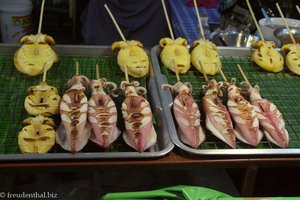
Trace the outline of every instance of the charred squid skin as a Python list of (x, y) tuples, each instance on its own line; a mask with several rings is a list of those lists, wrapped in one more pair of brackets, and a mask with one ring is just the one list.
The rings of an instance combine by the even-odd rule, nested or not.
[(206, 126), (209, 131), (214, 135), (233, 148), (236, 148), (236, 139), (230, 115), (228, 111), (219, 98), (222, 95), (220, 89), (223, 83), (222, 82), (218, 83), (213, 79), (208, 83), (208, 85), (202, 88), (205, 90), (205, 95), (202, 100), (203, 104), (204, 111), (206, 115)]
[(282, 148), (287, 148), (289, 143), (289, 136), (287, 131), (285, 127), (285, 124), (282, 115), (277, 107), (271, 102), (266, 99), (262, 98), (259, 91), (259, 88), (256, 84), (253, 88), (248, 83), (247, 88), (247, 94), (249, 94), (251, 103), (253, 105), (256, 112), (258, 116), (259, 122), (262, 128), (263, 133), (264, 133), (269, 141), (278, 146)]
[(144, 151), (155, 144), (157, 139), (157, 135), (153, 126), (152, 121), (152, 114), (149, 102), (142, 96), (137, 93), (140, 92), (145, 93), (146, 91), (140, 87), (138, 82), (129, 83), (125, 81), (121, 83), (121, 88), (124, 92), (126, 97), (122, 105), (122, 114), (125, 124), (126, 131), (123, 132), (123, 137), (126, 143), (133, 148), (140, 152)]
[[(117, 127), (117, 111), (116, 106), (110, 96), (105, 93), (103, 89), (107, 83), (105, 79), (93, 80), (90, 87), (93, 89), (93, 93), (88, 103), (89, 104), (88, 113), (88, 118), (90, 123), (92, 127), (92, 130), (90, 139), (101, 147), (106, 148), (110, 147), (113, 142), (117, 139), (120, 134), (120, 130)], [(108, 82), (112, 90), (116, 90), (116, 85), (112, 82)]]

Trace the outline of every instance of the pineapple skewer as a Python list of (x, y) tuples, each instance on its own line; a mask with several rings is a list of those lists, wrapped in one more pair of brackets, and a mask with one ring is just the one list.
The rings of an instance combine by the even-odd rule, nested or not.
[(264, 135), (262, 133), (259, 129), (259, 122), (257, 114), (254, 108), (240, 93), (240, 89), (236, 85), (236, 80), (234, 77), (231, 81), (231, 83), (228, 83), (226, 78), (221, 68), (219, 69), (221, 74), (227, 86), (228, 96), (228, 100), (227, 105), (229, 112), (232, 117), (235, 124), (234, 132), (237, 138), (241, 141), (245, 143), (249, 144), (253, 146), (257, 146)]
[(14, 53), (14, 64), (17, 70), (23, 73), (31, 76), (35, 76), (43, 73), (44, 65), (46, 68), (47, 71), (52, 67), (53, 63), (58, 61), (58, 57), (54, 50), (49, 45), (56, 43), (52, 37), (45, 34), (41, 33), (42, 22), (44, 9), (45, 0), (43, 0), (41, 6), (41, 10), (39, 22), (38, 33), (34, 35), (26, 35), (22, 37), (20, 41), (23, 45)]
[(128, 74), (136, 78), (140, 78), (145, 76), (149, 73), (150, 65), (149, 58), (146, 52), (143, 48), (143, 44), (140, 42), (136, 40), (126, 40), (126, 39), (121, 30), (110, 10), (106, 4), (104, 4), (104, 6), (113, 22), (123, 41), (114, 42), (112, 45), (112, 50), (119, 50), (117, 58), (117, 62), (123, 72), (125, 72), (125, 66), (127, 66)]
[(251, 85), (239, 64), (237, 66), (245, 81), (241, 83), (246, 87), (246, 94), (250, 97), (250, 101), (254, 108), (256, 112), (261, 126), (264, 133), (269, 141), (273, 143), (282, 148), (287, 148), (289, 141), (289, 136), (287, 131), (285, 125), (282, 115), (277, 107), (271, 102), (266, 99), (263, 99), (260, 94), (258, 84), (253, 87)]
[(272, 72), (279, 72), (283, 70), (284, 62), (282, 55), (275, 49), (275, 42), (271, 41), (265, 41), (264, 37), (258, 24), (256, 18), (250, 5), (249, 0), (246, 0), (248, 7), (252, 17), (260, 36), (261, 40), (257, 41), (253, 40), (252, 42), (251, 40), (251, 46), (256, 49), (251, 55), (251, 60), (255, 62), (258, 66), (267, 71)]
[(173, 102), (173, 112), (178, 125), (178, 135), (181, 141), (186, 144), (194, 148), (198, 148), (201, 143), (205, 140), (205, 136), (204, 132), (200, 123), (201, 113), (200, 115), (200, 110), (192, 95), (192, 85), (188, 82), (182, 83), (173, 59), (173, 67), (176, 75), (177, 83), (174, 85), (165, 84), (161, 86), (163, 90), (164, 89), (170, 88), (173, 94), (176, 95)]
[[(195, 0), (193, 0), (199, 26), (201, 35), (202, 37), (198, 40), (194, 41), (194, 47), (191, 53), (191, 61), (193, 65), (199, 72), (203, 73), (202, 67), (203, 69), (204, 67), (205, 73), (210, 75), (214, 75), (219, 72), (218, 67), (221, 67), (221, 61), (218, 55), (216, 45), (208, 40), (206, 40), (201, 21), (199, 11), (197, 8), (197, 4)], [(201, 61), (201, 65), (203, 66), (200, 66), (200, 59)]]
[(281, 49), (282, 51), (286, 51), (288, 52), (285, 58), (285, 61), (288, 68), (294, 73), (298, 75), (300, 75), (300, 44), (296, 43), (295, 39), (294, 38), (282, 12), (278, 3), (276, 3), (276, 6), (287, 29), (291, 39), (293, 43), (291, 44), (287, 44), (283, 45)]
[[(178, 73), (184, 74), (189, 70), (190, 66), (190, 55), (187, 47), (188, 43), (186, 39), (180, 37), (176, 39), (175, 40), (171, 25), (165, 5), (165, 4), (164, 0), (161, 0), (165, 16), (168, 26), (171, 38), (162, 38), (159, 42), (160, 46), (163, 48), (160, 54), (160, 57), (162, 62), (167, 68), (175, 73), (175, 69), (176, 67), (176, 69)], [(175, 63), (175, 67), (174, 69), (173, 64), (174, 63)]]

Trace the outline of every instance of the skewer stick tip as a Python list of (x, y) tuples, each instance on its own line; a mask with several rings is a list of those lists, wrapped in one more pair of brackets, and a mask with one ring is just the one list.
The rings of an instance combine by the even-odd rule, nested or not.
[(205, 40), (205, 36), (201, 20), (199, 12), (197, 5), (197, 4), (196, 0), (193, 0), (195, 10), (199, 26), (201, 35), (203, 39), (204, 38)]
[(108, 4), (104, 4), (104, 6), (111, 18), (117, 30), (123, 41), (126, 41), (126, 39), (119, 26), (113, 15), (107, 5)]
[(42, 82), (46, 82), (47, 71), (46, 68), (46, 63), (44, 63), (43, 70), (43, 75)]
[(219, 70), (224, 81), (224, 82), (228, 82), (228, 81), (223, 71), (219, 65), (215, 65), (218, 67), (218, 71)]
[(99, 80), (100, 79), (99, 72), (99, 66), (100, 65), (96, 64), (96, 79)]
[(175, 39), (172, 28), (169, 18), (166, 7), (164, 0), (161, 0), (165, 16), (169, 30), (171, 38), (173, 41)]
[(202, 65), (201, 61), (200, 60), (198, 61), (203, 75), (206, 82), (209, 82), (209, 80), (207, 76), (206, 72)]
[(300, 9), (298, 5), (296, 5), (296, 8), (300, 16)]
[(125, 65), (125, 78), (126, 82), (129, 82), (128, 72), (127, 69), (127, 65)]
[(180, 79), (178, 71), (176, 66), (175, 63), (174, 59), (172, 59), (173, 66), (175, 73), (177, 81), (178, 82), (180, 82)]
[(41, 8), (40, 15), (39, 24), (38, 29), (38, 33), (41, 33), (42, 23), (43, 19), (43, 15), (44, 11), (45, 0), (42, 0)]
[(253, 20), (259, 33), (260, 37), (262, 41), (265, 41), (262, 33), (256, 18), (251, 6), (249, 2), (249, 0), (246, 0), (247, 5), (248, 7)]
[(76, 61), (76, 70), (75, 75), (78, 76), (79, 74), (79, 63), (80, 62)]
[(247, 77), (242, 69), (243, 68), (239, 65), (241, 64), (237, 64), (237, 66), (242, 76), (246, 83), (248, 83), (250, 86), (250, 83)]

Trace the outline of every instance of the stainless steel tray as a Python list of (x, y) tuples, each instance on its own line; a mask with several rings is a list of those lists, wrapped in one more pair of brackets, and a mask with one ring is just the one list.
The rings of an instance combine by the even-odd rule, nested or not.
[[(181, 149), (188, 153), (198, 155), (277, 155), (300, 154), (300, 77), (292, 75), (287, 68), (282, 73), (267, 73), (258, 67), (250, 61), (250, 54), (252, 50), (248, 48), (219, 47), (218, 51), (221, 58), (224, 72), (229, 80), (233, 77), (236, 77), (238, 82), (243, 80), (236, 66), (237, 64), (241, 64), (249, 80), (253, 84), (259, 84), (263, 97), (272, 101), (282, 112), (290, 137), (290, 143), (288, 149), (281, 149), (270, 143), (264, 137), (258, 147), (252, 147), (237, 141), (238, 149), (232, 149), (223, 142), (214, 136), (206, 129), (206, 139), (197, 150), (190, 147), (181, 142), (177, 134), (177, 129), (172, 112), (173, 96), (169, 90), (161, 90), (160, 85), (167, 83), (172, 84), (176, 83), (175, 74), (166, 69), (161, 62), (159, 56), (161, 50), (159, 46), (154, 46), (151, 51), (151, 57), (153, 65), (153, 69), (156, 79), (164, 113), (166, 119), (168, 119), (167, 124), (172, 141)], [(206, 83), (202, 74), (198, 73), (192, 66), (186, 75), (180, 75), (182, 82), (191, 82), (193, 86), (193, 95), (198, 103), (203, 96), (201, 86)], [(201, 122), (204, 128), (204, 113), (200, 106), (201, 114)], [(208, 78), (214, 78), (219, 81), (223, 80), (221, 76), (217, 75)], [(221, 99), (226, 103), (226, 99)]]
[[(156, 83), (154, 79), (154, 75), (152, 71), (149, 77), (140, 80), (142, 85), (147, 87), (148, 91), (148, 96), (154, 116), (155, 120), (154, 126), (157, 133), (157, 143), (148, 150), (142, 153), (137, 152), (125, 144), (121, 134), (117, 142), (116, 146), (108, 151), (102, 150), (90, 141), (82, 151), (74, 154), (64, 151), (56, 144), (51, 152), (44, 154), (22, 154), (18, 152), (17, 134), (22, 128), (21, 123), (28, 115), (23, 107), (23, 103), (29, 86), (38, 84), (41, 80), (41, 76), (37, 77), (29, 77), (18, 72), (13, 65), (13, 54), (18, 47), (17, 45), (0, 44), (0, 78), (1, 84), (0, 93), (0, 139), (0, 161), (17, 160), (38, 160), (81, 159), (140, 159), (155, 158), (163, 156), (170, 152), (174, 146), (169, 136), (166, 120), (163, 114)], [(107, 46), (90, 46), (58, 45), (54, 47), (61, 60), (53, 66), (47, 74), (47, 82), (51, 85), (58, 87), (61, 94), (63, 93), (65, 81), (73, 76), (74, 70), (74, 63), (77, 59), (81, 64), (80, 71), (90, 79), (95, 78), (95, 64), (99, 61), (100, 66), (103, 65), (103, 60), (109, 59), (109, 66), (114, 65), (117, 70), (116, 57), (116, 53), (111, 52), (111, 47)], [(112, 77), (108, 75), (106, 79), (112, 81)], [(119, 114), (118, 122), (122, 119)], [(123, 80), (117, 80), (118, 83)], [(122, 73), (115, 69), (120, 72), (112, 72), (114, 73)], [(101, 67), (100, 69), (100, 77), (101, 75)], [(110, 71), (108, 74), (113, 74)]]

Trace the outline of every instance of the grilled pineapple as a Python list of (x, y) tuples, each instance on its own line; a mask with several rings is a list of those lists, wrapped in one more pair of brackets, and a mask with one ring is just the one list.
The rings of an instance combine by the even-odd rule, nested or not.
[[(162, 38), (159, 43), (162, 48), (163, 46), (163, 49), (160, 54), (160, 57), (163, 64), (169, 69), (174, 72), (176, 72), (177, 71), (179, 73), (184, 74), (189, 70), (190, 66), (190, 56), (189, 52), (187, 48), (188, 42), (184, 39), (179, 37), (175, 40), (173, 40), (169, 38)], [(174, 67), (177, 67), (176, 71)]]
[(287, 44), (281, 47), (282, 51), (289, 51), (285, 59), (287, 67), (294, 73), (298, 75), (300, 75), (300, 44)]
[(208, 40), (201, 38), (201, 39), (194, 41), (194, 48), (191, 53), (191, 61), (192, 63), (196, 68), (199, 72), (203, 73), (200, 64), (201, 64), (205, 71), (207, 75), (215, 75), (219, 71), (217, 66), (221, 67), (221, 61), (218, 55), (216, 45)]
[(35, 35), (27, 35), (23, 37), (20, 41), (23, 45), (15, 52), (14, 57), (14, 63), (17, 70), (21, 72), (31, 76), (35, 76), (43, 73), (44, 65), (46, 70), (49, 70), (53, 64), (53, 63), (58, 61), (58, 57), (54, 50), (50, 46), (49, 44), (53, 44), (55, 43), (54, 39), (50, 36), (45, 34), (39, 33)]
[(143, 46), (139, 41), (131, 40), (129, 41), (122, 41), (114, 42), (112, 45), (112, 50), (119, 49), (117, 60), (118, 64), (123, 72), (125, 72), (125, 66), (127, 66), (127, 68), (128, 74), (136, 78), (139, 78), (144, 76), (148, 74), (149, 72), (149, 59), (147, 53), (144, 51)]
[(37, 115), (51, 116), (59, 113), (59, 107), (61, 99), (62, 98), (58, 95), (58, 91), (56, 87), (50, 86), (45, 82), (41, 82), (39, 85), (33, 86), (28, 89), (28, 95), (25, 99), (24, 106), (27, 112), (32, 115), (36, 116)]
[(18, 137), (18, 141), (19, 147), (22, 153), (46, 153), (52, 148), (55, 143), (55, 132), (53, 127), (55, 126), (55, 125), (52, 119), (41, 115), (33, 118), (28, 118), (23, 121), (23, 123), (28, 126), (24, 126), (20, 133), (19, 131)]
[(252, 40), (251, 45), (253, 48), (257, 48), (251, 56), (251, 60), (255, 62), (258, 66), (267, 71), (274, 72), (279, 72), (283, 69), (284, 61), (282, 55), (275, 49), (275, 43), (272, 41), (263, 41), (259, 40), (261, 41), (253, 41)]

